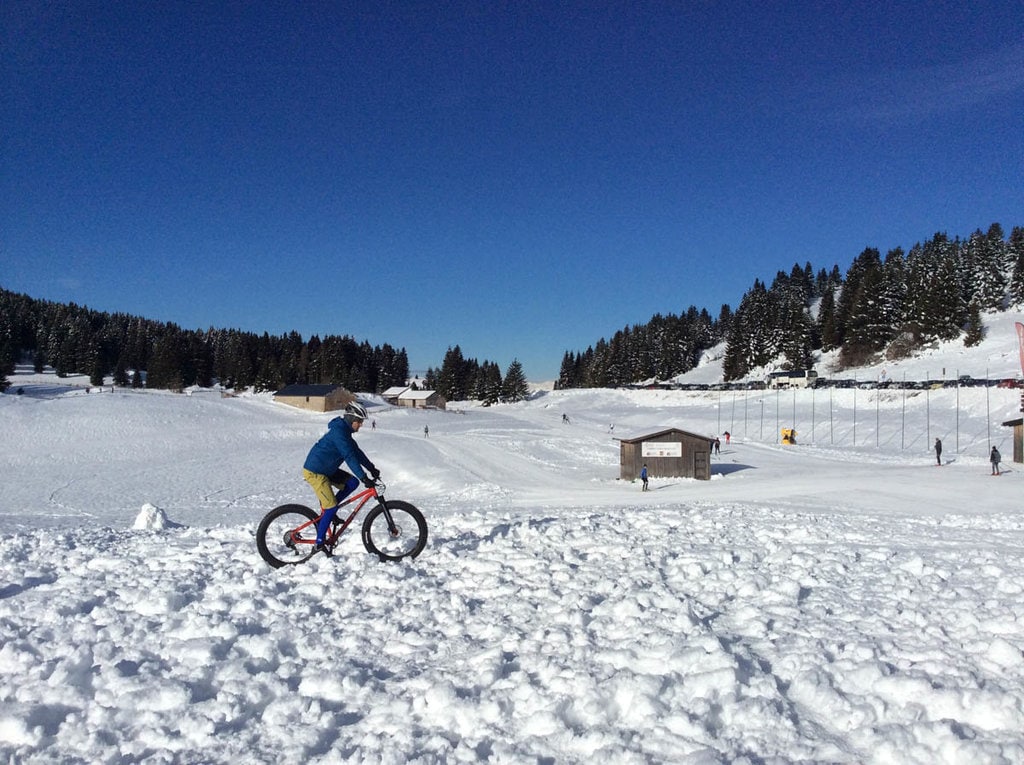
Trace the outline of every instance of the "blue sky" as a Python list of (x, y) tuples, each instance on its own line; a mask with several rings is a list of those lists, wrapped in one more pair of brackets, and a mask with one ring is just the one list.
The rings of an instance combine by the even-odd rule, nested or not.
[(174, 322), (186, 328), (231, 327), (262, 333), (340, 334), (407, 349), (413, 370), (439, 366), (449, 345), (505, 368), (517, 357), (531, 380), (554, 378), (566, 350), (579, 351), (622, 328), (695, 305), (716, 315), (724, 302), (735, 307), (755, 278), (770, 280), (796, 263), (844, 269), (864, 247), (909, 247), (941, 230), (960, 237), (991, 224), (1024, 225), (1024, 14), (1015, 2), (808, 3), (804, 2), (241, 3), (45, 3), (13, 1), (0, 6), (2, 75), (0, 193), (0, 286), (35, 297)]

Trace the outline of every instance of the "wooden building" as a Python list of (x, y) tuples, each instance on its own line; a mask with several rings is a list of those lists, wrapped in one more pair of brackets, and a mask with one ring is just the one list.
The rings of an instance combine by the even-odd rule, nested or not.
[(382, 392), (381, 396), (388, 405), (399, 406), (399, 397), (411, 389), (409, 386), (395, 386), (387, 389)]
[(639, 476), (643, 465), (647, 464), (649, 477), (682, 477), (710, 480), (710, 459), (714, 439), (675, 428), (666, 428), (633, 437), (620, 439), (620, 480), (634, 480)]
[(383, 392), (382, 396), (388, 404), (413, 408), (427, 408), (444, 410), (446, 406), (446, 399), (439, 392), (431, 390), (420, 390), (410, 387), (393, 387)]
[(1013, 427), (1013, 462), (1018, 463), (1024, 463), (1024, 417), (1002, 423), (1003, 426), (1009, 427)]
[(278, 391), (274, 395), (275, 401), (310, 411), (323, 412), (341, 410), (349, 403), (355, 400), (356, 396), (342, 386), (329, 384), (324, 385), (292, 384)]
[(399, 405), (415, 408), (428, 408), (445, 410), (447, 401), (439, 392), (431, 390), (410, 390), (398, 397)]

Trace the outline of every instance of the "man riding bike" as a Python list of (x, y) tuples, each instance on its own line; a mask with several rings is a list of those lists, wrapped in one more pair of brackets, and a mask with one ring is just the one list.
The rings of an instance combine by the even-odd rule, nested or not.
[[(323, 513), (317, 525), (316, 543), (315, 550), (324, 550), (324, 536), (337, 512), (339, 504), (362, 483), (371, 488), (379, 477), (379, 471), (355, 442), (353, 436), (360, 428), (367, 415), (365, 408), (356, 401), (346, 405), (344, 416), (332, 419), (328, 424), (328, 431), (312, 447), (304, 463), (303, 476), (313, 489), (319, 501)], [(343, 461), (353, 474), (339, 468)], [(340, 490), (335, 494), (334, 487)]]

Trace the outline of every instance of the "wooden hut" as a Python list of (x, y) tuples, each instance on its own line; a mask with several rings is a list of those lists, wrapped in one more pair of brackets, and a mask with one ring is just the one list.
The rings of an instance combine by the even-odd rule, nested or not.
[(387, 404), (394, 406), (400, 406), (399, 397), (407, 392), (411, 390), (410, 386), (395, 386), (389, 388), (382, 392), (381, 396)]
[(633, 437), (618, 439), (620, 443), (620, 480), (633, 480), (638, 477), (644, 464), (648, 466), (648, 476), (653, 477), (682, 477), (710, 480), (710, 458), (714, 439), (675, 428), (666, 428)]
[(318, 385), (292, 384), (274, 393), (274, 400), (288, 405), (316, 412), (325, 412), (343, 409), (346, 405), (357, 398), (341, 385)]
[(381, 394), (387, 404), (411, 408), (438, 409), (445, 409), (447, 401), (439, 392), (432, 390), (422, 390), (406, 386), (408, 387), (393, 387), (386, 390)]

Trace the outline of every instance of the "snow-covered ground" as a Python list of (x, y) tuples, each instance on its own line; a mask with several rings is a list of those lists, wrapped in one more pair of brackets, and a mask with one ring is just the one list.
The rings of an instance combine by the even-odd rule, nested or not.
[[(520, 405), (420, 413), (374, 405), (375, 424), (357, 437), (384, 474), (390, 497), (412, 501), (426, 513), (432, 535), (425, 553), (411, 563), (384, 565), (366, 555), (356, 533), (343, 540), (337, 556), (289, 569), (272, 570), (258, 556), (252, 535), (262, 514), (279, 503), (312, 501), (300, 464), (331, 416), (288, 409), (265, 397), (123, 391), (87, 394), (60, 381), (21, 374), (0, 402), (0, 761), (39, 763), (214, 762), (779, 763), (783, 762), (1024, 763), (1024, 466), (1012, 463), (1011, 431), (1000, 423), (1019, 416), (1019, 390), (722, 392), (604, 391), (545, 392)], [(712, 481), (654, 478), (649, 493), (618, 477), (618, 437), (665, 426), (733, 437), (713, 462)], [(993, 377), (1016, 374), (1016, 340), (998, 335), (979, 350)], [(985, 375), (947, 352), (921, 361)], [(1004, 476), (990, 476), (989, 446), (1002, 450)], [(778, 427), (796, 426), (799, 445), (779, 445)], [(940, 469), (930, 448), (936, 436), (946, 444)]]

